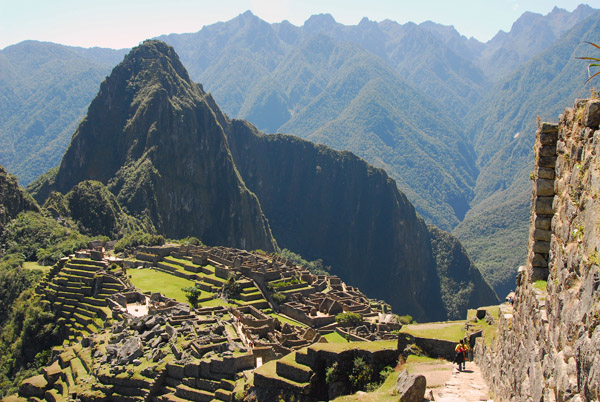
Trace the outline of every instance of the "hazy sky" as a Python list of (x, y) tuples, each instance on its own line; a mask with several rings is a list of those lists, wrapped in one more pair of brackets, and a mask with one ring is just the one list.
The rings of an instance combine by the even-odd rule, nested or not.
[[(349, 25), (357, 24), (363, 16), (376, 21), (391, 19), (403, 24), (409, 21), (418, 23), (429, 20), (447, 25), (454, 25), (459, 32), (468, 37), (473, 36), (482, 41), (487, 41), (499, 30), (508, 31), (515, 20), (526, 10), (546, 14), (555, 6), (571, 11), (582, 1), (572, 0), (209, 0), (0, 0), (0, 49), (27, 39), (48, 41), (69, 45), (88, 47), (97, 46), (115, 48), (131, 47), (148, 38), (170, 33), (197, 32), (204, 26), (220, 21), (227, 21), (248, 10), (269, 22), (279, 22), (286, 19), (295, 25), (302, 25), (311, 14), (330, 13), (339, 22)], [(600, 9), (600, 0), (587, 0), (586, 4)]]

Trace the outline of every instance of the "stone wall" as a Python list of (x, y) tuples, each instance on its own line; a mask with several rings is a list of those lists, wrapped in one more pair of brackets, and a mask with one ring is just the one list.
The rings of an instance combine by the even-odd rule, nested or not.
[[(529, 254), (527, 265), (519, 270), (514, 308), (507, 304), (501, 307), (497, 339), (488, 346), (480, 337), (475, 348), (476, 359), (489, 383), (496, 401), (598, 401), (600, 397), (600, 266), (598, 254), (600, 235), (600, 132), (600, 100), (577, 101), (574, 108), (565, 109), (555, 129), (551, 125), (541, 124), (537, 134)], [(556, 143), (554, 166), (541, 149)], [(553, 197), (551, 211), (547, 199), (540, 202), (540, 197)], [(552, 196), (550, 186), (552, 170), (555, 176)], [(548, 240), (548, 221), (551, 216), (551, 222)]]

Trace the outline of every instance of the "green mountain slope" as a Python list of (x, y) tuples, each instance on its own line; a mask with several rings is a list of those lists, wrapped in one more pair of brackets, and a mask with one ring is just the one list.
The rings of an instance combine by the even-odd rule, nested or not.
[(572, 103), (573, 99), (589, 96), (589, 86), (584, 85), (587, 77), (586, 64), (574, 57), (593, 53), (592, 47), (581, 42), (585, 40), (595, 42), (600, 41), (600, 14), (597, 13), (574, 28), (563, 38), (543, 53), (497, 84), (490, 94), (469, 113), (467, 130), (473, 137), (474, 146), (479, 158), (480, 174), (477, 180), (473, 209), (468, 212), (464, 220), (454, 231), (500, 295), (513, 288), (517, 267), (525, 261), (527, 238), (527, 220), (531, 190), (528, 178), (531, 169), (532, 151), (537, 115), (543, 120), (552, 120), (561, 112), (564, 105)]
[(318, 35), (297, 46), (263, 83), (250, 92), (240, 112), (247, 118), (268, 127), (277, 116), (281, 122), (289, 115), (289, 120), (280, 127), (271, 127), (285, 133), (291, 133), (342, 150), (350, 150), (376, 166), (385, 168), (416, 205), (419, 212), (429, 221), (434, 221), (443, 228), (453, 228), (466, 213), (477, 173), (474, 162), (475, 156), (467, 142), (463, 140), (461, 130), (439, 105), (412, 88), (399, 78), (396, 72), (382, 60), (351, 44), (340, 44), (325, 35)]
[(0, 51), (0, 161), (10, 171), (17, 175), (23, 184), (27, 184), (48, 169), (57, 165), (76, 125), (85, 113), (85, 109), (93, 97), (99, 84), (125, 52), (116, 50), (88, 49), (75, 48), (49, 43), (26, 41), (6, 48)]

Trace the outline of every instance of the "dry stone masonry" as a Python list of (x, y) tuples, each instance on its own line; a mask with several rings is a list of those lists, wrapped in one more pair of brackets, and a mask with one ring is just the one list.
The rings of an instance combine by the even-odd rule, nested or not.
[(476, 359), (488, 380), (496, 401), (598, 401), (600, 396), (600, 262), (598, 257), (600, 241), (600, 100), (578, 100), (572, 108), (565, 109), (557, 125), (541, 124), (537, 134), (528, 266), (521, 267), (518, 275), (514, 306), (502, 305), (497, 339), (488, 346), (481, 338), (477, 341)]

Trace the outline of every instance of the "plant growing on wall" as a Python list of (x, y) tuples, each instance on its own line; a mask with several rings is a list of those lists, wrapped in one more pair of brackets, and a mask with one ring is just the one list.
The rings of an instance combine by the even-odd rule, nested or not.
[[(600, 74), (600, 71), (595, 72), (592, 76), (592, 73), (591, 68), (596, 67), (600, 67), (600, 58), (596, 57), (589, 57), (585, 56), (583, 57), (577, 57), (577, 59), (585, 60), (589, 60), (590, 61), (588, 65), (588, 78), (586, 81), (586, 83), (590, 81), (593, 78)], [(600, 50), (600, 46), (594, 43), (585, 41), (587, 42), (584, 43), (587, 43), (593, 46), (597, 49)]]

